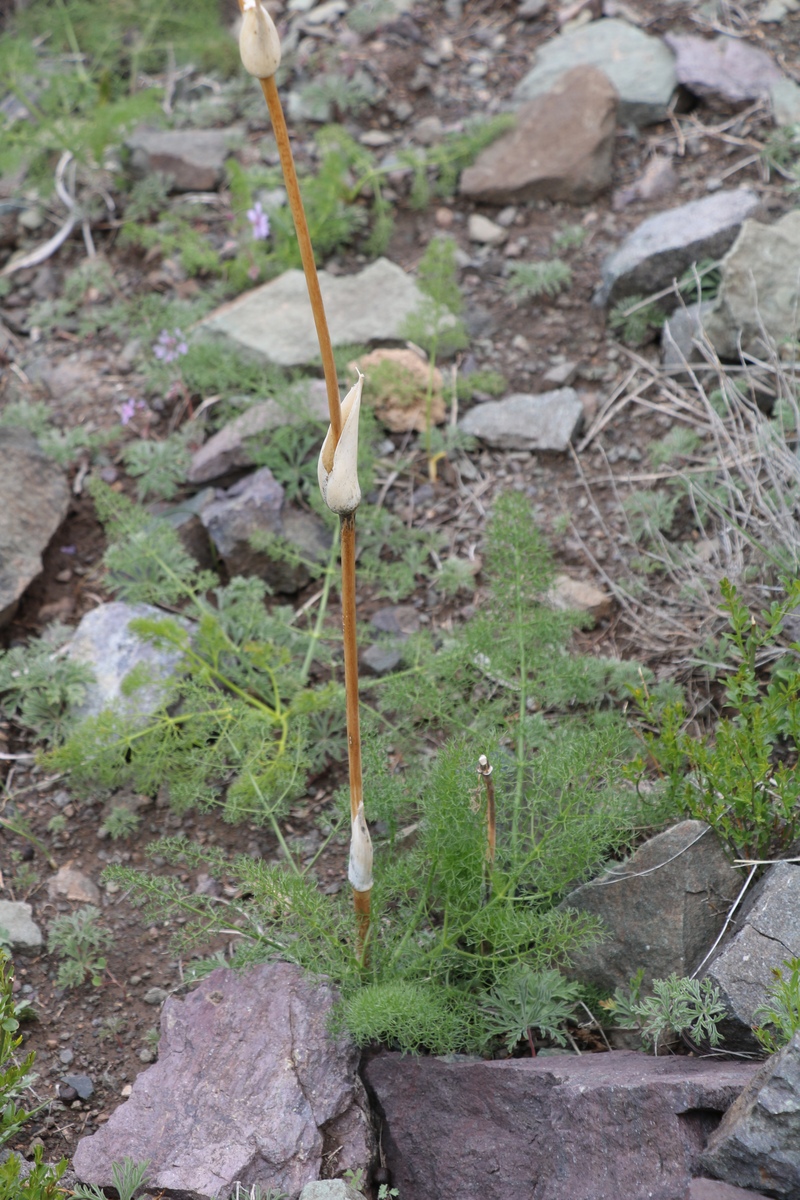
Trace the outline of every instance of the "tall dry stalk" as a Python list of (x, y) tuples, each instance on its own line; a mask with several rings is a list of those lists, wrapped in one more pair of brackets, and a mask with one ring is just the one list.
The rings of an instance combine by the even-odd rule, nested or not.
[(273, 21), (259, 0), (239, 0), (243, 19), (240, 37), (240, 52), (244, 68), (259, 81), (265, 98), (278, 148), (289, 204), (291, 209), (321, 353), (329, 407), (330, 426), (320, 454), (318, 477), (324, 501), (340, 518), (342, 584), (341, 588), (351, 817), (351, 841), (348, 877), (352, 887), (357, 921), (357, 955), (363, 964), (368, 949), (372, 879), (372, 846), (364, 813), (359, 708), (358, 658), (356, 632), (356, 586), (355, 513), (361, 498), (357, 475), (358, 424), (363, 376), (340, 404), (339, 389), (329, 330), (284, 113), (274, 76), (280, 64), (281, 47)]

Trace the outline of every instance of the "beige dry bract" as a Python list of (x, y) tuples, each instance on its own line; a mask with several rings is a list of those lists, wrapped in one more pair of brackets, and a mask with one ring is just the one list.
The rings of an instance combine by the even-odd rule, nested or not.
[(243, 17), (239, 40), (239, 45), (241, 60), (246, 71), (257, 78), (262, 79), (272, 77), (279, 67), (281, 59), (281, 45), (276, 28), (268, 12), (258, 0), (244, 0), (243, 9)]
[(359, 806), (356, 816), (352, 823), (349, 865), (348, 870), (348, 880), (355, 891), (364, 892), (369, 891), (373, 885), (373, 849), (369, 832), (364, 813), (363, 801)]
[(361, 495), (357, 472), (358, 444), (358, 425), (364, 376), (359, 374), (358, 380), (348, 393), (341, 406), (342, 429), (338, 444), (334, 448), (333, 431), (329, 428), (322, 446), (318, 463), (318, 482), (323, 499), (330, 510), (341, 516), (354, 512), (360, 503)]

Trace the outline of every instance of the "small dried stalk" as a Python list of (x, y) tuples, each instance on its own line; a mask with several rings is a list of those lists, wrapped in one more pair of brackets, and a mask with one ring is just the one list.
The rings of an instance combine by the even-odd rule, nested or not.
[(487, 830), (486, 871), (487, 879), (484, 890), (485, 897), (484, 902), (488, 902), (491, 894), (491, 882), (495, 859), (496, 849), (496, 814), (494, 786), (492, 777), (493, 769), (485, 755), (481, 755), (478, 761), (477, 772), (482, 776), (486, 792)]
[(330, 425), (319, 459), (318, 478), (324, 501), (340, 517), (342, 580), (341, 587), (351, 818), (351, 844), (348, 877), (352, 886), (357, 923), (357, 953), (362, 964), (366, 960), (370, 923), (370, 902), (372, 883), (372, 846), (364, 813), (359, 708), (358, 656), (356, 634), (356, 590), (355, 513), (361, 498), (357, 477), (358, 423), (363, 379), (361, 375), (342, 404), (327, 321), (286, 122), (274, 77), (280, 63), (280, 43), (274, 24), (260, 0), (239, 0), (243, 18), (239, 50), (246, 70), (259, 80), (268, 108), (278, 148), (289, 203), (293, 218), (320, 349), (327, 391)]

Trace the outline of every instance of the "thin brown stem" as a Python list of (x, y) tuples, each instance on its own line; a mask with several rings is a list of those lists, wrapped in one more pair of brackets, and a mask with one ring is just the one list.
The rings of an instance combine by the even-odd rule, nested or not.
[[(358, 654), (356, 630), (356, 556), (355, 513), (340, 516), (342, 585), (341, 592), (347, 728), (351, 821), (355, 821), (363, 800), (362, 760), (360, 731)], [(361, 892), (353, 889), (354, 902), (357, 918), (357, 952), (360, 961), (365, 961), (370, 920), (370, 891)]]
[(298, 181), (289, 135), (277, 86), (273, 76), (259, 81), (268, 107), (281, 163), (288, 199), (294, 222), (320, 349), (325, 380), (334, 445), (338, 444), (341, 432), (341, 407), (337, 375), (330, 336), (309, 232)]
[(483, 778), (486, 793), (487, 809), (487, 844), (486, 861), (489, 878), (488, 882), (487, 899), (491, 892), (491, 876), (494, 866), (496, 851), (496, 817), (495, 794), (492, 776), (493, 769), (485, 755), (481, 755), (479, 759), (478, 772)]

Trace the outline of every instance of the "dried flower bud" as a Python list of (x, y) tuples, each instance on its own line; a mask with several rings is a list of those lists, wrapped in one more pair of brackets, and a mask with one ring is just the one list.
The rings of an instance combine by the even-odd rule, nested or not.
[(359, 806), (356, 816), (352, 823), (348, 879), (355, 891), (364, 892), (369, 891), (373, 885), (372, 869), (373, 865), (373, 850), (370, 836), (364, 813), (363, 801)]
[(339, 515), (348, 515), (356, 510), (362, 498), (357, 473), (358, 441), (358, 427), (362, 389), (364, 376), (359, 373), (358, 380), (345, 397), (341, 407), (342, 429), (338, 444), (334, 447), (332, 427), (329, 428), (321, 450), (318, 465), (318, 478), (321, 494), (329, 509)]
[(484, 776), (489, 776), (493, 773), (493, 768), (489, 763), (488, 758), (483, 754), (479, 756), (477, 772)]
[(241, 60), (246, 71), (257, 78), (262, 79), (273, 76), (279, 67), (281, 59), (281, 49), (279, 37), (273, 21), (266, 9), (258, 0), (243, 0), (243, 17), (239, 40), (239, 45)]

